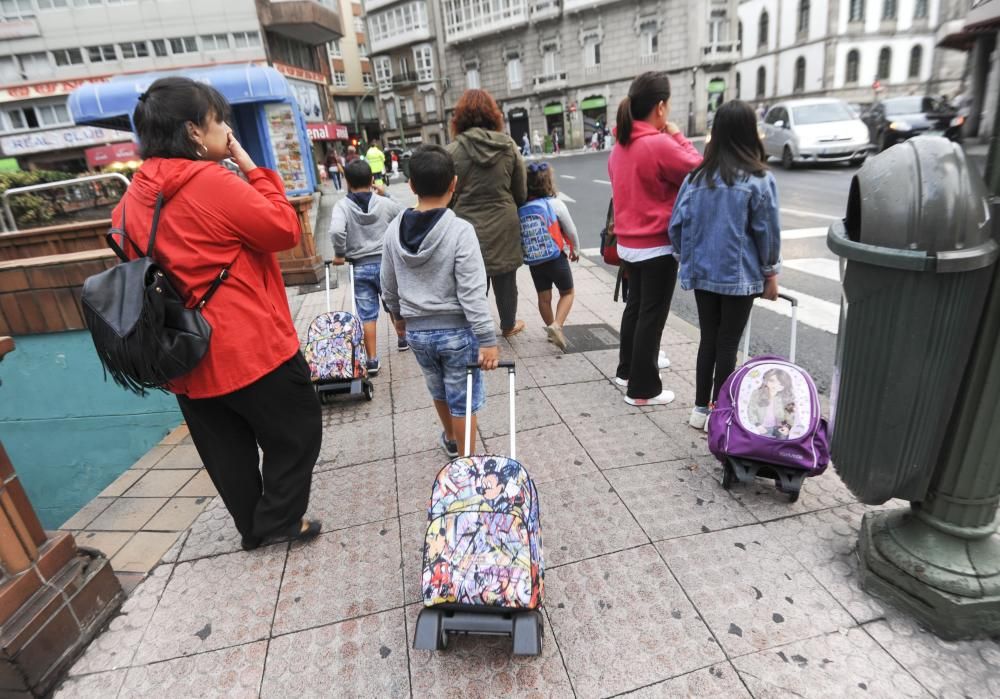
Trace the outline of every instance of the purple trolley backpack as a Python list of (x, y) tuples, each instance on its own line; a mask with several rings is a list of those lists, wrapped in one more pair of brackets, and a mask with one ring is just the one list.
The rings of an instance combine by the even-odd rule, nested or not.
[[(709, 450), (724, 464), (723, 487), (729, 489), (734, 481), (750, 482), (757, 476), (774, 478), (779, 490), (788, 494), (792, 502), (798, 499), (803, 479), (822, 474), (829, 462), (829, 443), (827, 422), (822, 416), (815, 384), (807, 372), (794, 363), (797, 321), (797, 300), (782, 293), (781, 297), (792, 304), (792, 328), (790, 360), (774, 356), (754, 356), (730, 375), (721, 388), (717, 403), (708, 420)], [(749, 324), (744, 349), (744, 357), (749, 354)]]

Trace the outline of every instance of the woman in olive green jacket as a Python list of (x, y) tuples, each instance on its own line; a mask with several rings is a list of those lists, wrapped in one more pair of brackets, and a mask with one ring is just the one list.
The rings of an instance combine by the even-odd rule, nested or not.
[(489, 282), (492, 287), (501, 321), (501, 333), (507, 337), (522, 332), (525, 322), (516, 319), (517, 303), (516, 271), (523, 263), (518, 207), (525, 202), (527, 194), (525, 165), (517, 145), (503, 130), (503, 115), (492, 96), (484, 90), (467, 90), (456, 104), (451, 129), (456, 140), (447, 148), (455, 160), (458, 182), (451, 206), (457, 215), (473, 224), (478, 236)]

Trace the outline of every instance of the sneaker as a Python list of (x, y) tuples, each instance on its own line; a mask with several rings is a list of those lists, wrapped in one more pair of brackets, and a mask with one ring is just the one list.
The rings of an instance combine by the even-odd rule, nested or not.
[(398, 351), (402, 352), (404, 351), (408, 351), (410, 348), (407, 341), (405, 337), (398, 337), (397, 342), (397, 347)]
[(380, 371), (380, 361), (376, 356), (376, 358), (368, 360), (366, 364), (367, 372), (369, 377), (377, 376)]
[(627, 404), (638, 407), (661, 405), (666, 405), (674, 401), (675, 395), (672, 391), (664, 390), (659, 395), (648, 399), (633, 398), (626, 396), (624, 400)]
[[(615, 384), (622, 387), (627, 387), (629, 380), (621, 378), (616, 376), (614, 379)], [(662, 382), (662, 375), (660, 375), (661, 380)]]
[(458, 457), (459, 453), (457, 443), (456, 441), (447, 440), (446, 433), (442, 430), (439, 441), (440, 445), (449, 457), (453, 459)]
[(701, 407), (695, 406), (692, 411), (689, 421), (689, 425), (699, 430), (703, 430), (706, 429), (707, 420), (711, 412), (708, 407)]
[(514, 326), (507, 330), (502, 332), (502, 337), (510, 337), (518, 334), (525, 330), (525, 322), (522, 320), (517, 320)]
[(658, 368), (662, 370), (669, 368), (671, 364), (670, 359), (666, 356), (665, 352), (661, 350), (658, 355)]
[(566, 338), (561, 327), (554, 324), (545, 327), (548, 338), (548, 341), (556, 345), (560, 349), (565, 352), (567, 348)]

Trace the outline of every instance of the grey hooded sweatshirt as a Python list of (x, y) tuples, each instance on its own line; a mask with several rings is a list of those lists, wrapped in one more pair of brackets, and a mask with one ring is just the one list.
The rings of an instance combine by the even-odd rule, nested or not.
[(382, 257), (384, 235), (389, 224), (405, 207), (393, 200), (375, 193), (362, 192), (350, 194), (337, 202), (333, 209), (330, 227), (335, 256), (352, 260), (356, 264), (378, 263)]
[(457, 217), (452, 210), (439, 209), (423, 212), (408, 210), (391, 222), (386, 233), (381, 272), (382, 299), (394, 315), (406, 319), (407, 330), (436, 330), (471, 327), (482, 347), (496, 346), (496, 333), (487, 298), (485, 269), (477, 236), (471, 224)]

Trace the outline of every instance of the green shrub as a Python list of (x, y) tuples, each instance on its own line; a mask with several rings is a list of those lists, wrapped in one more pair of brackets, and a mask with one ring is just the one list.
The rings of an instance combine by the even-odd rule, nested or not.
[[(124, 192), (125, 185), (116, 179), (84, 184), (69, 188), (55, 188), (36, 192), (12, 195), (8, 200), (18, 228), (23, 229), (47, 225), (60, 216), (84, 209), (97, 207), (119, 199)], [(8, 189), (77, 178), (79, 174), (54, 171), (23, 171), (11, 173), (0, 173), (0, 195)]]

